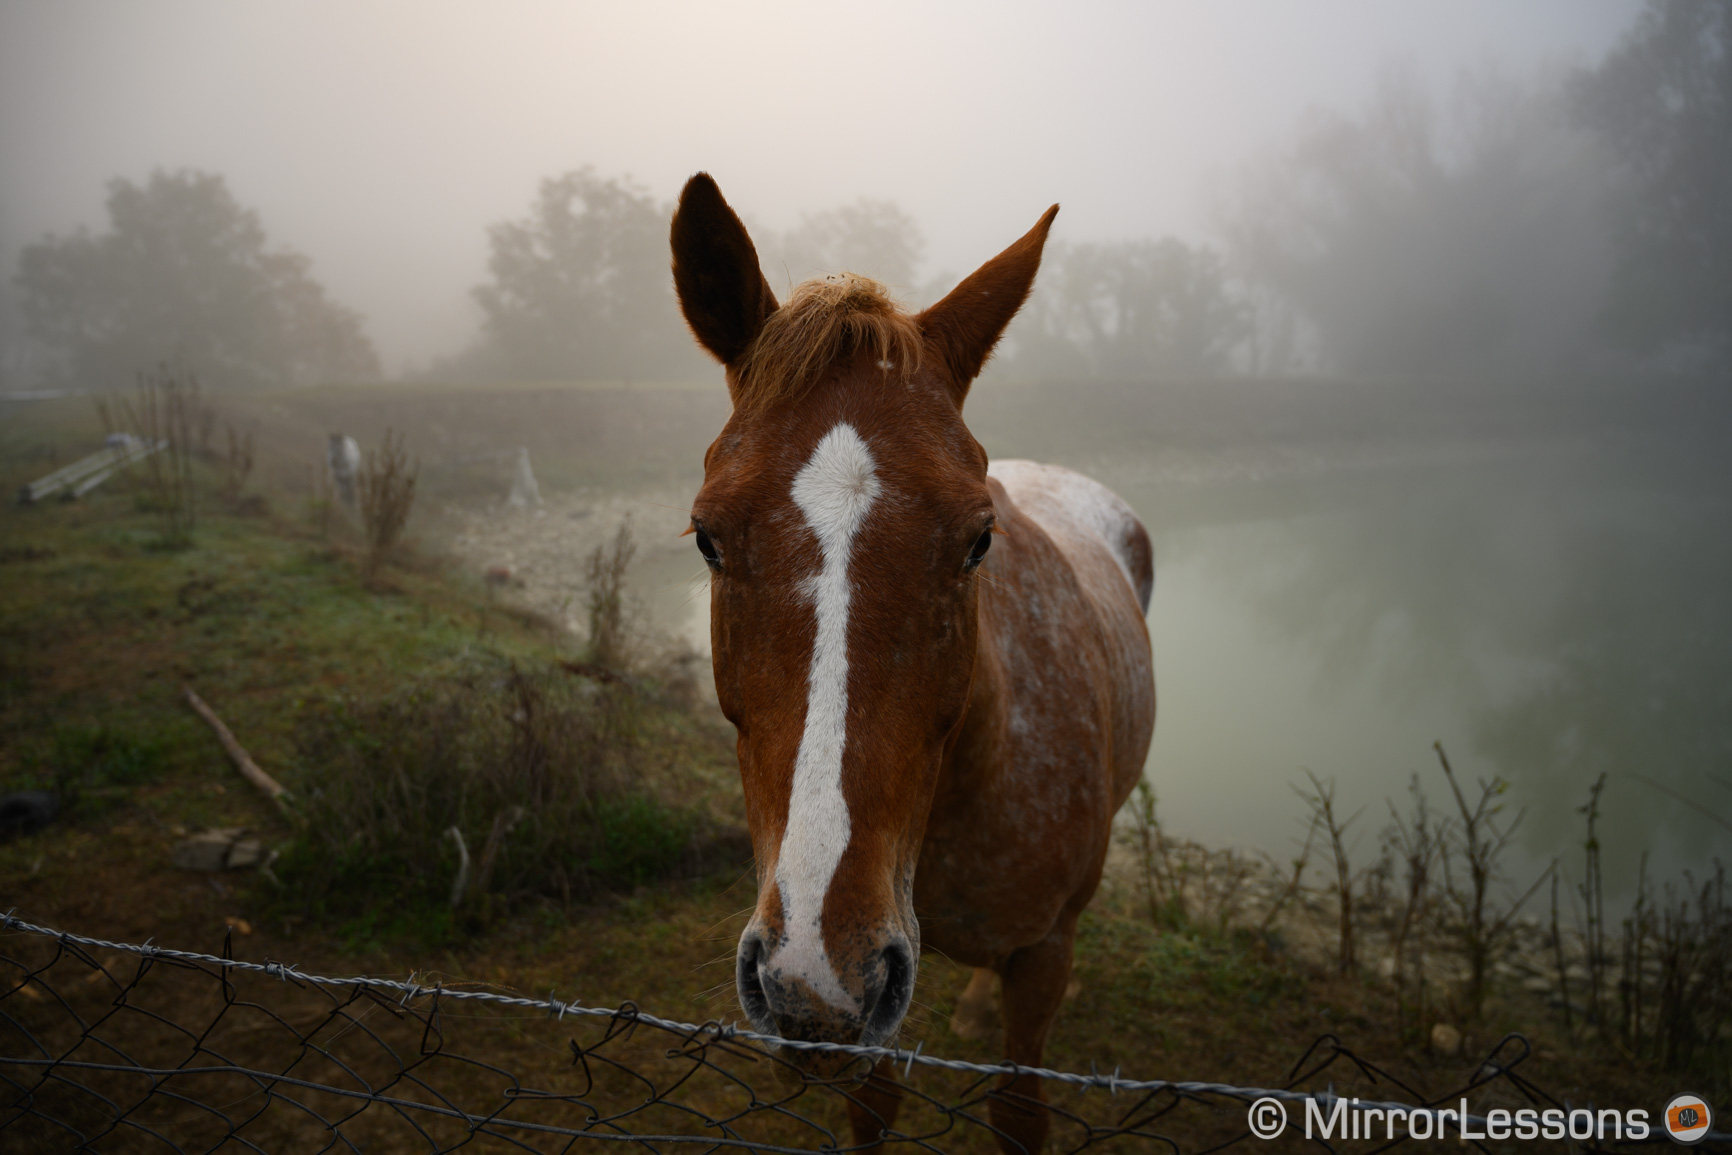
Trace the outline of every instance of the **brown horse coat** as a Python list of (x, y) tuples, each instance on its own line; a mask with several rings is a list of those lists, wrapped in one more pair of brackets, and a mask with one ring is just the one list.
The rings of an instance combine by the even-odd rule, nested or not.
[(981, 627), (969, 706), (957, 743), (940, 776), (914, 883), (924, 943), (967, 965), (998, 969), (1019, 949), (1037, 942), (1080, 912), (1098, 884), (1114, 815), (1136, 784), (1146, 759), (1154, 716), (1152, 660), (1144, 617), (1153, 582), (1152, 553), (1146, 532), (1128, 506), (1104, 486), (1061, 467), (1003, 460), (987, 471), (999, 525), (1005, 530), (982, 568)]
[[(736, 956), (741, 1007), (758, 1029), (787, 1037), (876, 1044), (893, 1040), (907, 1012), (922, 944), (1002, 978), (1007, 1057), (1036, 1065), (1068, 980), (1077, 917), (1098, 885), (1115, 813), (1140, 776), (1155, 719), (1152, 663), (1144, 617), (1153, 578), (1149, 537), (1124, 502), (1091, 479), (1057, 467), (1008, 460), (992, 467), (960, 417), (969, 385), (1029, 291), (1056, 206), (1025, 236), (920, 315), (901, 314), (877, 284), (849, 274), (805, 284), (780, 305), (761, 274), (750, 238), (709, 177), (699, 173), (685, 188), (672, 227), (675, 284), (693, 335), (725, 365), (735, 411), (705, 456), (705, 481), (692, 506), (692, 532), (711, 572), (712, 638), (718, 703), (737, 729), (739, 762), (759, 878), (759, 899)], [(991, 1111), (1008, 1149), (1038, 1149), (1047, 1129), (1038, 1080), (1008, 1079)], [(868, 1142), (893, 1123), (897, 1096), (887, 1070), (876, 1072), (850, 1105), (857, 1139)]]

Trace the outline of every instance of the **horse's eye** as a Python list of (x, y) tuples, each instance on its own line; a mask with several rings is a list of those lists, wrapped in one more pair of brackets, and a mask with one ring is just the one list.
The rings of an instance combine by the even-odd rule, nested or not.
[(700, 528), (696, 530), (696, 544), (708, 567), (715, 572), (721, 572), (721, 561), (720, 556), (707, 532)]
[(965, 572), (973, 572), (981, 564), (991, 545), (992, 533), (989, 528), (981, 534), (973, 544), (966, 560), (964, 568)]

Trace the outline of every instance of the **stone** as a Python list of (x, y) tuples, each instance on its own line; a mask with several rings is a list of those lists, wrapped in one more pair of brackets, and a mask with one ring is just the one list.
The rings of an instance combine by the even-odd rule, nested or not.
[(194, 834), (175, 845), (172, 854), (173, 865), (181, 869), (212, 873), (232, 869), (245, 869), (257, 866), (264, 860), (265, 850), (259, 839), (245, 837), (245, 827), (208, 829)]
[(1446, 1057), (1458, 1054), (1462, 1045), (1462, 1034), (1455, 1026), (1439, 1022), (1434, 1025), (1431, 1032), (1430, 1041), (1433, 1050)]
[(540, 506), (542, 499), (531, 466), (527, 447), (519, 447), (516, 453), (511, 488), (507, 500), (509, 506), (517, 508)]
[(197, 833), (175, 845), (172, 854), (173, 865), (180, 869), (204, 872), (218, 872), (225, 869), (228, 852), (234, 840), (227, 832), (211, 830)]

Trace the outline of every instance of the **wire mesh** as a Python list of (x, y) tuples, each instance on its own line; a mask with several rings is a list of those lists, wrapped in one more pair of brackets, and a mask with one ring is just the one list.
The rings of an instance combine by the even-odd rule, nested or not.
[[(1317, 1039), (1270, 1089), (962, 1062), (910, 1050), (785, 1041), (717, 1022), (683, 1024), (631, 1006), (596, 1008), (401, 979), (311, 976), (284, 964), (235, 960), (230, 938), (217, 956), (68, 934), (4, 916), (0, 983), (0, 1145), (9, 1150), (447, 1152), (459, 1147), (556, 1153), (598, 1143), (653, 1150), (853, 1151), (846, 1104), (872, 1102), (865, 1079), (893, 1069), (902, 1103), (884, 1145), (929, 1151), (991, 1152), (1003, 1145), (990, 1120), (994, 1099), (1050, 1112), (1049, 1151), (1113, 1150), (1218, 1151), (1251, 1138), (1246, 1105), (1265, 1097), (1332, 1110), (1337, 1101), (1437, 1115), (1467, 1105), (1470, 1128), (1482, 1131), (1487, 1110), (1566, 1108), (1517, 1071), (1530, 1052), (1524, 1037), (1508, 1035), (1487, 1054), (1467, 1083), (1430, 1099), (1327, 1034)], [(1391, 1124), (1390, 1136), (1321, 1143), (1327, 1149), (1382, 1150), (1409, 1140)], [(1046, 1094), (1044, 1107), (1005, 1088), (1010, 1074), (1039, 1075)], [(823, 1052), (823, 1075), (813, 1073), (813, 1051)], [(1575, 1147), (1601, 1151), (1601, 1138)]]

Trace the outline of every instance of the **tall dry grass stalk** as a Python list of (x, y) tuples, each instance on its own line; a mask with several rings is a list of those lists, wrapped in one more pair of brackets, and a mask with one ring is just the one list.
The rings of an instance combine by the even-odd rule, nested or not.
[(1608, 959), (1605, 938), (1604, 892), (1597, 827), (1600, 811), (1600, 798), (1606, 783), (1607, 774), (1603, 771), (1590, 789), (1588, 802), (1577, 810), (1586, 816), (1587, 836), (1584, 844), (1585, 858), (1585, 878), (1579, 890), (1584, 906), (1586, 926), (1584, 937), (1588, 978), (1586, 1009), (1590, 1021), (1597, 1023), (1604, 1019), (1603, 997)]
[(624, 594), (624, 579), (637, 549), (629, 516), (621, 522), (611, 543), (596, 547), (587, 561), (585, 579), (589, 634), (587, 658), (591, 662), (607, 669), (622, 670), (630, 664), (631, 649), (630, 626)]
[(399, 542), (413, 507), (420, 463), (410, 461), (405, 448), (405, 437), (387, 428), (379, 449), (366, 451), (357, 479), (357, 494), (365, 535), (364, 578), (371, 580)]
[(196, 524), (196, 508), (191, 459), (200, 433), (210, 420), (198, 379), (191, 371), (162, 364), (153, 372), (140, 372), (133, 397), (100, 398), (97, 403), (98, 412), (108, 433), (129, 433), (142, 439), (146, 445), (160, 447), (143, 459), (147, 505), (159, 518), (164, 546), (178, 547), (190, 544)]
[(1400, 873), (1399, 905), (1390, 935), (1398, 1020), (1406, 1027), (1410, 970), (1419, 977), (1416, 1024), (1423, 1030), (1425, 953), (1429, 933), (1438, 915), (1435, 885), (1440, 860), (1447, 853), (1448, 821), (1442, 818), (1433, 818), (1416, 772), (1410, 780), (1411, 814), (1403, 816), (1392, 800), (1388, 802), (1391, 819), (1383, 834), (1384, 855)]
[[(1551, 945), (1565, 1030), (1574, 1038), (1615, 1042), (1628, 1057), (1712, 1087), (1732, 1077), (1732, 900), (1728, 897), (1724, 864), (1718, 859), (1700, 882), (1691, 871), (1657, 889), (1650, 876), (1647, 853), (1641, 854), (1633, 903), (1618, 935), (1608, 934), (1600, 839), (1601, 800), (1609, 776), (1600, 774), (1577, 811), (1586, 821), (1584, 880), (1575, 890), (1583, 905), (1572, 949), (1560, 926), (1559, 867), (1554, 860), (1552, 871)], [(1666, 793), (1674, 793), (1663, 785), (1640, 779)], [(1569, 976), (1578, 962), (1582, 968), (1575, 980)], [(1704, 810), (1710, 819), (1725, 825), (1719, 816)]]
[(1326, 835), (1336, 874), (1335, 890), (1338, 901), (1338, 926), (1337, 965), (1340, 973), (1349, 974), (1357, 968), (1355, 930), (1354, 887), (1359, 878), (1352, 869), (1346, 838), (1347, 831), (1359, 816), (1359, 812), (1343, 820), (1336, 814), (1334, 778), (1324, 783), (1311, 770), (1304, 770), (1311, 787), (1309, 791), (1296, 787), (1295, 792), (1305, 801), (1311, 812), (1313, 829), (1319, 829)]
[(231, 502), (238, 500), (253, 470), (255, 459), (255, 430), (250, 427), (238, 434), (232, 422), (225, 422), (227, 449), (221, 463), (223, 471), (221, 488), (224, 497)]
[(1519, 810), (1506, 826), (1499, 823), (1504, 807), (1500, 799), (1510, 785), (1500, 777), (1478, 781), (1480, 795), (1471, 807), (1440, 742), (1434, 742), (1434, 749), (1451, 788), (1460, 816), (1456, 846), (1467, 875), (1461, 880), (1449, 869), (1453, 855), (1444, 855), (1445, 891), (1461, 953), (1468, 967), (1468, 978), (1462, 994), (1464, 1018), (1477, 1019), (1485, 1001), (1488, 967), (1510, 938), (1520, 910), (1548, 879), (1549, 871), (1538, 878), (1529, 890), (1509, 903), (1500, 903), (1492, 891), (1506, 882), (1501, 860), (1526, 813)]

